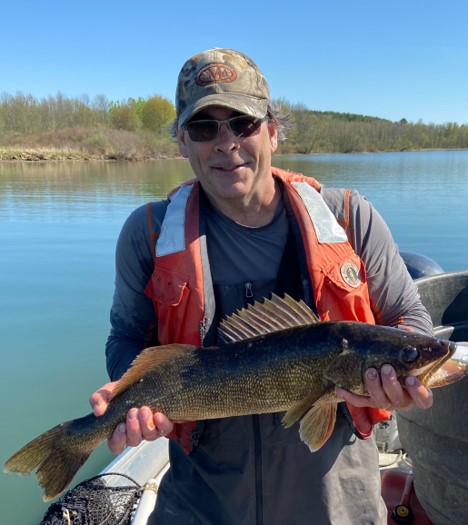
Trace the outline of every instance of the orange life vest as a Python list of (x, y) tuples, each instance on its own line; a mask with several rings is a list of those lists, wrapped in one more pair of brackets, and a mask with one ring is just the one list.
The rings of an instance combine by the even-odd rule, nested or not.
[[(193, 180), (184, 184), (172, 194), (154, 251), (154, 271), (144, 293), (152, 299), (158, 317), (158, 337), (160, 344), (184, 343), (203, 346), (203, 337), (214, 317), (214, 304), (210, 274), (202, 262), (207, 255), (199, 231), (200, 198), (198, 182)], [(352, 320), (375, 324), (375, 319), (369, 296), (364, 263), (354, 251), (348, 240), (345, 230), (349, 192), (345, 194), (344, 202), (345, 218), (344, 224), (340, 225), (319, 193), (320, 185), (315, 179), (272, 167), (273, 176), (282, 182), (290, 202), (300, 230), (317, 310), (322, 320)], [(369, 437), (374, 423), (390, 417), (388, 412), (370, 408), (360, 409), (349, 406), (356, 427), (361, 437)], [(187, 433), (188, 427), (184, 424), (185, 430), (182, 444), (186, 450), (190, 448)]]

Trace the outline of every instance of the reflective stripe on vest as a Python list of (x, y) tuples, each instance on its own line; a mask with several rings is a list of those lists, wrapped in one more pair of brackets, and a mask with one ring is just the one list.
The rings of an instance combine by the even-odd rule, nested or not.
[(185, 250), (185, 211), (188, 198), (193, 187), (192, 185), (185, 185), (180, 187), (178, 191), (173, 195), (168, 205), (164, 219), (161, 227), (161, 231), (156, 243), (156, 256), (158, 257)]
[(348, 240), (345, 230), (339, 224), (324, 200), (320, 193), (306, 182), (292, 182), (292, 186), (294, 186), (304, 202), (306, 210), (314, 225), (318, 241), (321, 243), (342, 243)]

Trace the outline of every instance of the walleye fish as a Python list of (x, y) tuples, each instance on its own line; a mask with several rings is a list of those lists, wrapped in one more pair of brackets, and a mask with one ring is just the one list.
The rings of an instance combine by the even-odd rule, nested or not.
[[(389, 363), (394, 367), (400, 382), (408, 375), (416, 376), (425, 385), (431, 385), (431, 377), (456, 351), (455, 343), (393, 328), (354, 322), (320, 322), (304, 302), (297, 302), (288, 296), (283, 298), (274, 297), (237, 312), (221, 323), (219, 333), (224, 345), (206, 348), (176, 344), (145, 349), (135, 360), (114, 391), (104, 416), (96, 417), (92, 414), (60, 424), (39, 436), (13, 455), (5, 464), (5, 471), (28, 474), (35, 470), (46, 500), (53, 499), (65, 489), (96, 446), (110, 437), (118, 424), (124, 420), (129, 409), (145, 405), (168, 416), (172, 420), (196, 420), (285, 411), (283, 423), (286, 428), (299, 421), (300, 438), (315, 452), (327, 441), (334, 428), (337, 405), (342, 399), (335, 396), (335, 387), (341, 387), (359, 394), (366, 394), (363, 378), (366, 369)], [(447, 373), (439, 377), (437, 387), (450, 383), (452, 377), (459, 379), (467, 373), (468, 365), (457, 367), (457, 374)]]

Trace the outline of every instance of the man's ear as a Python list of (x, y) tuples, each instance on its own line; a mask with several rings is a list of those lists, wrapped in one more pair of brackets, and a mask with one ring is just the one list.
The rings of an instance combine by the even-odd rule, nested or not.
[(278, 132), (277, 128), (275, 124), (269, 121), (268, 125), (270, 140), (271, 150), (273, 154), (276, 150), (278, 146)]
[(188, 154), (186, 142), (186, 135), (183, 129), (179, 128), (177, 130), (177, 139), (179, 151), (182, 157), (187, 158), (188, 158)]

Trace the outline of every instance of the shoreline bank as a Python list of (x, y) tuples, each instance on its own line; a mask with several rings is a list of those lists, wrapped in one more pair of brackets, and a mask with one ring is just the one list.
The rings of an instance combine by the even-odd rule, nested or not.
[[(148, 154), (126, 153), (114, 154), (116, 153), (102, 154), (82, 151), (38, 148), (27, 148), (23, 150), (0, 147), (0, 162), (79, 162), (102, 161), (117, 162), (121, 161), (134, 162), (157, 160), (165, 160), (184, 159), (179, 155), (169, 155), (161, 153)], [(379, 151), (341, 152), (332, 151), (312, 152), (308, 154), (304, 153), (290, 152), (283, 152), (273, 156), (276, 157), (292, 155), (305, 156), (333, 155), (346, 154), (352, 155), (354, 154), (424, 152), (435, 151), (464, 151), (466, 148), (430, 148), (424, 149), (387, 150)]]

